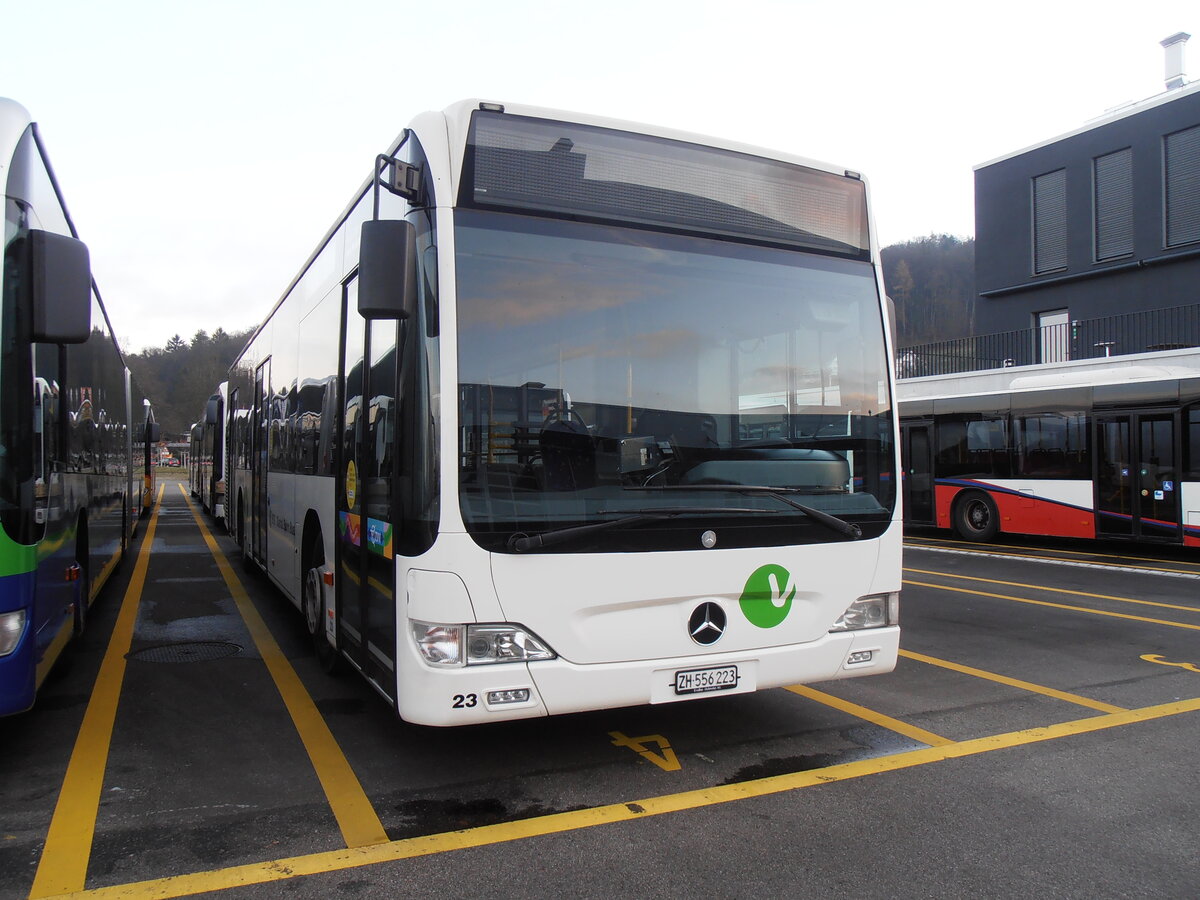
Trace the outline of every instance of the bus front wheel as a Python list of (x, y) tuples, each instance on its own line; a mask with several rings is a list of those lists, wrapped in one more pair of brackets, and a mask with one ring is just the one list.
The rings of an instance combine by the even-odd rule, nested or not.
[(960, 496), (954, 505), (953, 523), (954, 529), (959, 536), (966, 540), (977, 542), (984, 542), (993, 539), (999, 531), (1000, 520), (995, 503), (987, 494), (979, 492), (968, 492)]

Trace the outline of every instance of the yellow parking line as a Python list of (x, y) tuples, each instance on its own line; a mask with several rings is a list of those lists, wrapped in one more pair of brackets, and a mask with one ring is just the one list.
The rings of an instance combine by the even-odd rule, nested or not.
[(1014, 587), (1032, 589), (1054, 593), (1140, 605), (1150, 606), (1196, 613), (1200, 613), (1200, 607), (1165, 603), (1079, 591), (1063, 588), (1014, 582), (936, 571), (905, 568), (905, 572)]
[(905, 650), (900, 650), (899, 655), (906, 658), (1010, 686), (1108, 713), (1124, 712), (1125, 708), (1090, 699), (1085, 697), (983, 670)]
[(785, 687), (786, 690), (839, 710), (931, 746), (944, 746), (955, 742), (949, 739), (870, 709), (804, 685), (794, 685)]
[(298, 876), (313, 875), (564, 832), (757, 797), (1047, 741), (1192, 712), (1200, 711), (1199, 698), (975, 739), (817, 769), (645, 799), (402, 840), (369, 847), (326, 852), (97, 889), (68, 896), (96, 900), (161, 900), (204, 892), (283, 881)]
[(160, 488), (156, 504), (85, 712), (66, 772), (30, 893), (31, 899), (84, 889), (105, 772), (126, 665), (126, 656), (131, 645), (138, 607), (146, 576), (165, 484)]
[(362, 847), (389, 841), (386, 832), (344, 754), (299, 678), (271, 634), (232, 568), (181, 485), (180, 490), (218, 567), (286, 706), (313, 765), (348, 848)]
[(1063, 604), (957, 587), (913, 581), (905, 579), (903, 583), (907, 585), (916, 586), (993, 598), (1101, 616), (1200, 631), (1200, 624), (1183, 623), (1102, 610), (1086, 607)]

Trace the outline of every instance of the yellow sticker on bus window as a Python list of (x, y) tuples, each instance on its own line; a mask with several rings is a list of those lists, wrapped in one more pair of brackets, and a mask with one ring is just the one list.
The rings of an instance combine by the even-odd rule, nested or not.
[(346, 480), (346, 498), (348, 508), (353, 509), (355, 505), (355, 501), (357, 492), (357, 475), (355, 462), (350, 460), (347, 467)]

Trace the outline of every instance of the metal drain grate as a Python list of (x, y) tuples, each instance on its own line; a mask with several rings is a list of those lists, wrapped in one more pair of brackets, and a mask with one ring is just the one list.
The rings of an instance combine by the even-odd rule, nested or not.
[(240, 645), (225, 641), (198, 641), (165, 644), (149, 647), (127, 654), (127, 659), (145, 662), (162, 663), (181, 663), (217, 660), (235, 655), (243, 649)]

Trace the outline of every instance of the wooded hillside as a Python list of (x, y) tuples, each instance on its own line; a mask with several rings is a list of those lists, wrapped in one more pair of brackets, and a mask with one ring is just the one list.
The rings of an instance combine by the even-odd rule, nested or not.
[(229, 334), (219, 327), (211, 336), (203, 330), (197, 332), (189, 344), (178, 335), (173, 336), (164, 348), (149, 348), (138, 354), (127, 357), (127, 363), (133, 375), (151, 401), (164, 439), (175, 440), (188, 433), (192, 424), (201, 417), (208, 398), (220, 382), (226, 380), (229, 367), (249, 339), (251, 330)]
[(886, 291), (896, 304), (898, 325), (898, 343), (900, 347), (933, 341), (963, 337), (974, 334), (974, 238), (962, 239), (944, 233), (888, 246), (881, 251)]

